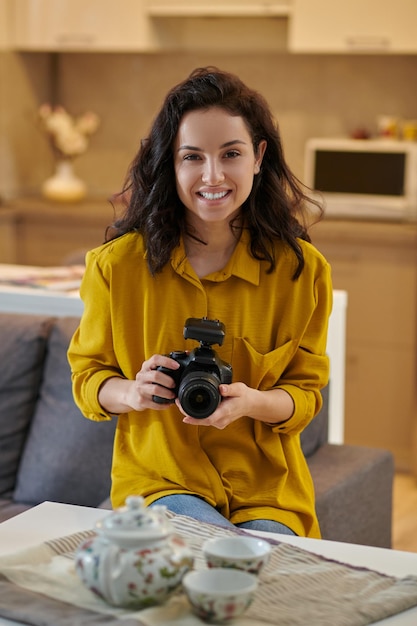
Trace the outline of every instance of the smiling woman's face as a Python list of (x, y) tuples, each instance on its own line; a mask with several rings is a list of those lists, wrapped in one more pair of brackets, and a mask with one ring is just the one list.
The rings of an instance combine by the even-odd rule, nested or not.
[(226, 110), (218, 107), (188, 112), (181, 121), (174, 146), (174, 162), (178, 195), (187, 210), (187, 221), (197, 227), (200, 222), (208, 223), (221, 222), (229, 223), (231, 218), (238, 214), (242, 205), (249, 195), (252, 188), (254, 176), (258, 173), (266, 145), (265, 141), (260, 143), (258, 154), (255, 155), (250, 134), (242, 117), (230, 115)]

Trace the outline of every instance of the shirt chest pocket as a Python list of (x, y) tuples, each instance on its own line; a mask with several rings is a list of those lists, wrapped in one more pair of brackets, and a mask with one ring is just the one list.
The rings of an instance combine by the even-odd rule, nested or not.
[(281, 346), (265, 354), (258, 353), (244, 338), (234, 337), (233, 342), (232, 354), (233, 378), (233, 382), (242, 382), (255, 389), (266, 390), (276, 386), (283, 373), (294, 355), (297, 348), (296, 341), (290, 340)]

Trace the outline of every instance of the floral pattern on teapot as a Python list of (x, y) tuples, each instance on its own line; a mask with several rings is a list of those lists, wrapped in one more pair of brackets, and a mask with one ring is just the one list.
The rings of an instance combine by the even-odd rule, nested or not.
[(193, 565), (193, 556), (184, 539), (176, 534), (165, 514), (163, 507), (145, 508), (141, 497), (131, 497), (126, 500), (126, 507), (115, 512), (96, 525), (97, 535), (84, 541), (77, 550), (75, 568), (78, 575), (82, 581), (92, 592), (105, 601), (115, 606), (133, 609), (138, 609), (162, 603), (180, 587), (183, 576)]

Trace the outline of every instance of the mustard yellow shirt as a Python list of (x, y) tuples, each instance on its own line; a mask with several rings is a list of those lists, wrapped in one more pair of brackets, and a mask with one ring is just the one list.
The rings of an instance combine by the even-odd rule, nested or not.
[(320, 532), (315, 512), (313, 483), (300, 446), (299, 435), (321, 407), (320, 390), (328, 381), (328, 359), (326, 355), (327, 324), (333, 300), (329, 264), (311, 244), (300, 240), (305, 256), (305, 268), (297, 281), (290, 279), (296, 267), (295, 254), (281, 243), (276, 244), (277, 267), (273, 273), (267, 274), (268, 263), (252, 258), (248, 248), (248, 235), (244, 233), (226, 267), (199, 280), (188, 260), (182, 243), (173, 253), (171, 260), (155, 278), (149, 274), (142, 237), (136, 233), (129, 233), (88, 253), (81, 294), (85, 306), (80, 325), (72, 340), (68, 354), (72, 370), (74, 398), (84, 415), (91, 420), (112, 419), (98, 403), (98, 390), (105, 379), (116, 375), (133, 380), (145, 360), (157, 353), (166, 354), (174, 350), (193, 350), (198, 342), (183, 339), (184, 322), (189, 317), (218, 319), (225, 324), (226, 334), (223, 345), (213, 347), (221, 358), (233, 366), (233, 381), (242, 381), (251, 387), (266, 390), (279, 386), (291, 394), (295, 405), (293, 416), (282, 424), (269, 425), (244, 416), (224, 429), (183, 424), (181, 415), (174, 404), (164, 411), (148, 410), (118, 415), (112, 470), (112, 505), (121, 506), (129, 494), (142, 494), (148, 504), (167, 494), (190, 493), (201, 496), (235, 524), (262, 517), (286, 524), (301, 536), (320, 537)]

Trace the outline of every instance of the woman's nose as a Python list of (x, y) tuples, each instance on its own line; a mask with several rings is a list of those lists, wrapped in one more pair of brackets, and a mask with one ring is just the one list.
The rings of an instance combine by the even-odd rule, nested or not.
[(202, 181), (206, 184), (212, 186), (216, 185), (224, 181), (224, 174), (221, 165), (217, 160), (213, 159), (208, 159), (204, 164), (202, 175)]

